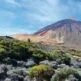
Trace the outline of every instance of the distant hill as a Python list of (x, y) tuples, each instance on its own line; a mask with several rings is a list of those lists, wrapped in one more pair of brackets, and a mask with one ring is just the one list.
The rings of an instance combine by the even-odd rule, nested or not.
[(32, 41), (36, 42), (40, 42), (46, 44), (53, 44), (51, 45), (55, 44), (53, 45), (60, 44), (65, 46), (74, 47), (81, 48), (81, 21), (79, 21), (71, 19), (65, 19), (60, 21), (59, 21), (53, 24), (47, 26), (41, 29), (32, 35), (25, 36), (21, 35), (23, 36), (19, 36), (19, 38), (17, 36), (17, 39), (22, 38), (24, 38), (24, 40), (27, 40), (29, 37)]

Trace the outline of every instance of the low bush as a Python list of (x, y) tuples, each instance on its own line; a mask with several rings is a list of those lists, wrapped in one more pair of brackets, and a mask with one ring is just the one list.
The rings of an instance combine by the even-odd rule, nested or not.
[(30, 73), (29, 74), (31, 78), (36, 78), (37, 80), (38, 81), (44, 81), (42, 80), (50, 81), (51, 76), (55, 73), (54, 72), (53, 68), (49, 67), (51, 66), (43, 65), (38, 65), (36, 66), (35, 66), (30, 69)]
[(47, 58), (47, 54), (45, 52), (38, 48), (37, 44), (27, 41), (29, 42), (26, 42), (17, 40), (5, 37), (4, 37), (0, 39), (0, 54), (1, 58), (5, 57), (3, 58), (9, 57), (15, 59), (21, 60), (29, 58), (33, 58), (38, 62), (41, 60), (43, 60)]
[(32, 56), (37, 62), (41, 61), (45, 59), (49, 59), (48, 58), (47, 52), (46, 54), (44, 51), (37, 49), (35, 50), (33, 50), (32, 55)]
[[(81, 77), (78, 72), (74, 69), (73, 68), (63, 68), (58, 70), (52, 77), (51, 81), (66, 81), (66, 79), (68, 79), (70, 75), (74, 76), (72, 78), (74, 78), (77, 79), (77, 81), (81, 81)], [(76, 80), (72, 80), (72, 81), (76, 81)], [(71, 81), (71, 80), (70, 80)]]
[[(3, 58), (9, 57), (14, 59), (23, 60), (23, 59), (26, 59), (32, 56), (32, 51), (31, 50), (31, 48), (34, 49), (35, 45), (33, 45), (33, 43), (30, 44), (29, 42), (23, 42), (24, 41), (14, 40), (14, 39), (9, 39), (9, 38), (2, 38), (0, 39), (0, 57), (2, 60)], [(33, 46), (34, 46), (34, 47)]]
[(52, 60), (58, 61), (58, 63), (64, 63), (68, 65), (70, 64), (70, 62), (71, 58), (64, 52), (60, 50), (55, 50), (51, 52), (50, 51), (49, 58)]

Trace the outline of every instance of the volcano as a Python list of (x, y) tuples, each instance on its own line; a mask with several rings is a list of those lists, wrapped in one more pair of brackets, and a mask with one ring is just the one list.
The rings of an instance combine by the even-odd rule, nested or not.
[(66, 19), (59, 21), (53, 24), (47, 26), (41, 29), (33, 35), (36, 35), (40, 36), (46, 39), (47, 41), (50, 40), (53, 42), (54, 40), (54, 43), (59, 44), (63, 44), (67, 46), (70, 46), (77, 47), (81, 46), (81, 21), (79, 21), (71, 19)]
[[(32, 41), (32, 36), (34, 40), (34, 43), (35, 41), (38, 42), (42, 42), (48, 44), (60, 44), (65, 46), (76, 47), (80, 47), (81, 49), (81, 21), (76, 20), (72, 19), (65, 19), (63, 20), (62, 20), (52, 24), (45, 27), (44, 27), (35, 33), (31, 36), (29, 37)], [(26, 36), (25, 37), (26, 39)]]

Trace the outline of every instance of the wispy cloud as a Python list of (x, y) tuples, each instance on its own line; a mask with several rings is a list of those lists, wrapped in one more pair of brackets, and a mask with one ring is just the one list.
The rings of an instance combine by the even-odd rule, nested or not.
[(20, 7), (21, 5), (17, 2), (15, 1), (17, 0), (4, 0), (5, 3), (13, 5)]
[[(4, 23), (6, 24), (10, 24), (9, 27), (8, 26), (7, 29), (9, 30), (8, 33), (9, 31), (16, 32), (26, 32), (26, 30), (29, 34), (30, 32), (32, 33), (43, 27), (47, 25), (55, 22), (62, 19), (73, 17), (77, 19), (80, 19), (81, 21), (81, 0), (4, 0), (4, 5), (5, 7), (3, 10), (3, 5), (1, 6), (2, 8), (0, 12), (0, 25), (3, 24)], [(0, 2), (2, 2), (3, 0), (1, 1)], [(10, 28), (10, 30), (8, 29), (9, 28)], [(3, 22), (2, 24), (2, 20)], [(6, 4), (8, 5), (5, 5)], [(16, 7), (13, 7), (14, 6)], [(19, 31), (18, 30), (19, 28)], [(16, 30), (18, 31), (15, 31)]]
[[(81, 12), (80, 7), (81, 9), (80, 4), (81, 6), (80, 0), (75, 1), (77, 0), (66, 0), (68, 1), (60, 0), (34, 0), (36, 1), (31, 0), (24, 3), (25, 8), (30, 9), (30, 11), (26, 13), (23, 14), (27, 14), (25, 15), (29, 18), (28, 19), (30, 18), (32, 20), (33, 18), (33, 22), (35, 20), (36, 21), (37, 20), (47, 24), (49, 22), (50, 23), (60, 20), (60, 19), (69, 18), (73, 16), (77, 18), (78, 14), (76, 17), (76, 12), (77, 14), (80, 10)], [(32, 11), (34, 12), (31, 12)]]
[[(2, 24), (4, 25), (0, 25), (0, 31), (1, 29), (0, 33), (0, 37), (2, 35), (11, 35), (19, 33), (28, 33), (26, 32), (30, 33), (34, 30), (27, 31), (29, 30), (24, 29), (21, 27), (16, 27), (16, 28), (13, 26), (9, 24)], [(6, 26), (6, 27), (5, 28), (5, 26)]]
[(30, 10), (22, 14), (27, 17), (25, 17), (25, 18), (33, 22), (30, 23), (37, 21), (35, 22), (39, 21), (37, 22), (45, 25), (51, 23), (52, 23), (59, 20), (65, 18), (63, 17), (67, 18), (65, 17), (69, 16), (69, 8), (68, 7), (61, 4), (60, 5), (60, 0), (34, 0), (36, 1), (30, 0), (28, 3), (28, 1), (24, 3), (24, 7), (28, 10)]

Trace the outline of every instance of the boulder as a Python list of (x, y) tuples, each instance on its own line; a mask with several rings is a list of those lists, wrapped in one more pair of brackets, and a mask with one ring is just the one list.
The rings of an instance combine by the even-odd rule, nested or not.
[(14, 74), (21, 75), (22, 76), (26, 76), (27, 74), (27, 69), (26, 68), (22, 68), (18, 67), (12, 70), (9, 70), (7, 73), (8, 76), (10, 76)]
[(56, 61), (51, 61), (50, 60), (49, 65), (56, 69), (58, 65)]
[(26, 63), (25, 61), (23, 65), (25, 66), (23, 67), (29, 68), (27, 67), (31, 67), (37, 64), (35, 62), (33, 59), (28, 59)]
[(17, 66), (22, 66), (26, 63), (24, 61), (17, 61)]
[(45, 61), (41, 61), (40, 64), (43, 64), (51, 66), (54, 68), (57, 68), (57, 64), (58, 65), (56, 61), (55, 61), (43, 60)]
[(30, 81), (32, 80), (28, 77), (30, 76), (26, 76), (24, 79), (24, 81)]
[(17, 65), (17, 61), (14, 59), (12, 59), (8, 57), (9, 58), (5, 58), (4, 60), (6, 64), (16, 66)]
[(64, 64), (60, 64), (56, 67), (60, 68), (69, 67), (68, 65)]
[(3, 81), (13, 81), (9, 78), (7, 78)]
[(69, 75), (69, 77), (64, 81), (78, 81), (78, 79), (74, 77), (76, 76), (72, 75)]
[(45, 61), (41, 61), (40, 64), (50, 65), (49, 64), (49, 60), (43, 60)]
[(10, 70), (15, 69), (13, 68), (16, 68), (11, 65), (7, 65), (7, 69)]

